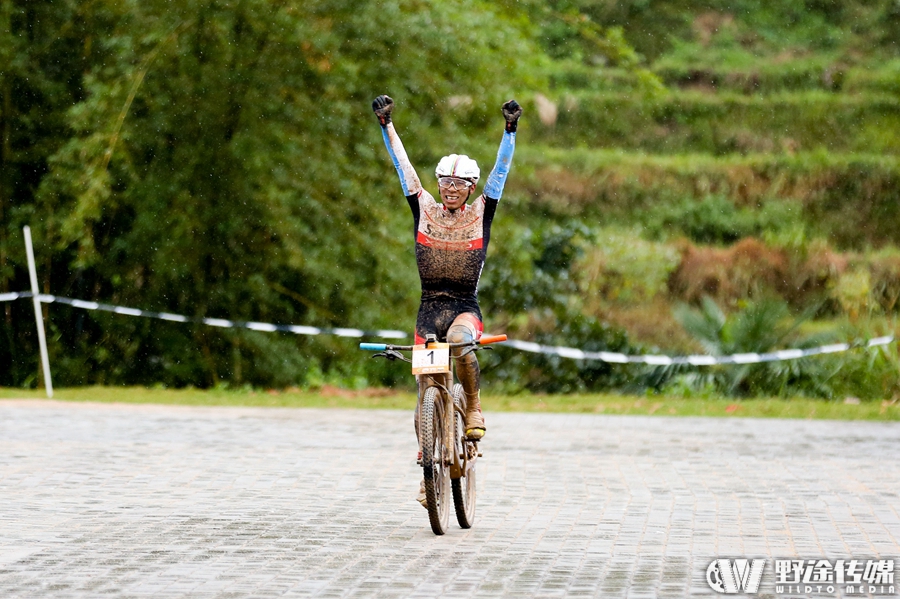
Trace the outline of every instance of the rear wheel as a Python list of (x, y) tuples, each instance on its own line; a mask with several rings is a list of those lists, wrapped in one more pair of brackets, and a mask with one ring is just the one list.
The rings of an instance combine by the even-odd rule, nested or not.
[[(457, 520), (461, 528), (468, 529), (473, 525), (474, 521), (476, 498), (476, 480), (474, 463), (468, 463), (468, 468), (463, 477), (451, 480), (453, 499)], [(469, 445), (465, 438), (465, 424), (463, 416), (465, 409), (465, 399), (462, 385), (456, 384), (453, 388), (453, 401), (458, 410), (454, 410), (453, 422), (454, 446), (459, 458), (460, 463), (467, 463), (467, 453), (471, 453)]]
[(445, 456), (439, 388), (429, 386), (423, 397), (420, 414), (420, 432), (422, 448), (422, 463), (429, 518), (433, 532), (437, 535), (445, 534), (449, 520), (450, 485), (448, 456)]

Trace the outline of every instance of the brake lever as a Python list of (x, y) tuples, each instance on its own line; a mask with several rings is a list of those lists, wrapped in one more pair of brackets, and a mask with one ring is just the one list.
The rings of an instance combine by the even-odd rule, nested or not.
[(377, 353), (372, 356), (372, 358), (383, 357), (391, 361), (401, 360), (407, 362), (412, 362), (403, 356), (399, 351), (388, 349), (383, 352)]
[(463, 357), (473, 352), (484, 350), (493, 350), (493, 347), (485, 346), (474, 345), (465, 349), (457, 358), (458, 359)]

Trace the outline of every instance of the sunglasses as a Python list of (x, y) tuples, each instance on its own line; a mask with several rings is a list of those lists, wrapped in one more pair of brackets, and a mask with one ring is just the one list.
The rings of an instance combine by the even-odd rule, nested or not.
[(456, 177), (440, 177), (438, 180), (438, 184), (441, 188), (454, 190), (467, 189), (476, 186), (474, 182), (464, 179)]

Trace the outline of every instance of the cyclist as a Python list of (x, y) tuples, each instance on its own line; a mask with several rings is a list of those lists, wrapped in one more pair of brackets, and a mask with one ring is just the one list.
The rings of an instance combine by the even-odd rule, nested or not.
[[(393, 99), (383, 94), (373, 101), (372, 106), (382, 128), (384, 142), (398, 174), (403, 192), (413, 213), (416, 257), (421, 282), (422, 294), (415, 329), (415, 343), (423, 343), (429, 334), (452, 343), (477, 341), (483, 331), (482, 317), (477, 298), (477, 288), (485, 260), (492, 222), (512, 161), (518, 120), (522, 113), (521, 107), (514, 99), (504, 103), (501, 108), (506, 124), (495, 165), (487, 179), (482, 195), (467, 204), (474, 193), (480, 174), (477, 163), (465, 155), (451, 154), (440, 159), (435, 172), (442, 203), (437, 203), (431, 194), (423, 188), (392, 123)], [(460, 350), (454, 350), (458, 378), (463, 386), (466, 398), (465, 432), (469, 439), (481, 439), (487, 431), (480, 405), (479, 386), (480, 369), (473, 351), (459, 358)]]

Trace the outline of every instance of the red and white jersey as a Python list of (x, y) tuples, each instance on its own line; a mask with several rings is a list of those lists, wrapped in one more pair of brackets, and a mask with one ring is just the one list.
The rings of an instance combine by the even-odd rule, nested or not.
[(422, 287), (422, 300), (449, 298), (473, 305), (472, 311), (477, 312), (477, 287), (484, 264), (492, 221), (500, 199), (513, 156), (516, 133), (508, 131), (504, 133), (495, 164), (484, 185), (484, 193), (472, 202), (455, 211), (451, 211), (435, 201), (434, 197), (423, 188), (392, 123), (386, 123), (382, 128), (384, 142), (398, 174), (403, 192), (413, 213), (416, 256)]
[(430, 193), (422, 189), (416, 194), (408, 195), (407, 199), (414, 216), (416, 256), (422, 287), (423, 298), (441, 296), (446, 296), (458, 299), (476, 299), (478, 284), (483, 267), (490, 236), (491, 223), (499, 201), (482, 195), (470, 203), (455, 211), (448, 210), (443, 204), (438, 203)]

